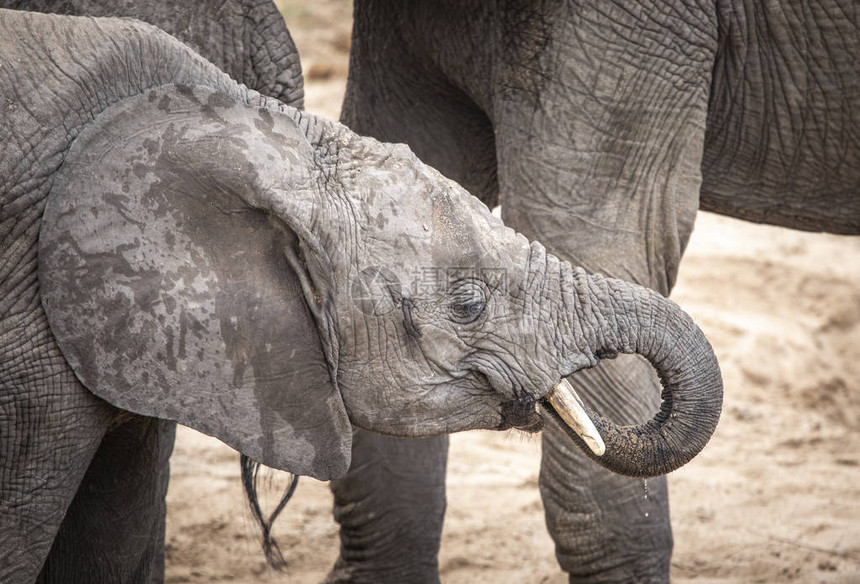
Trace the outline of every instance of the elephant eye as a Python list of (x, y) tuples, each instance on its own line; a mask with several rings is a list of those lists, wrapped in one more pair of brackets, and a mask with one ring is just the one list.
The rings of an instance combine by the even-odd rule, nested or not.
[(459, 280), (453, 283), (449, 290), (449, 307), (452, 320), (460, 324), (470, 324), (478, 320), (485, 311), (489, 295), (489, 291), (486, 284), (480, 280), (470, 278)]

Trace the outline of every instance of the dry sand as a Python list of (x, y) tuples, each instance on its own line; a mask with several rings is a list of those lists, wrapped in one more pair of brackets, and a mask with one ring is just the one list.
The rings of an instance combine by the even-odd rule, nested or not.
[[(669, 477), (675, 539), (672, 576), (677, 583), (860, 582), (860, 239), (803, 233), (700, 214), (673, 296), (701, 325), (718, 353), (725, 380), (724, 414), (714, 437), (701, 456)], [(238, 454), (218, 441), (181, 427), (174, 452), (168, 501), (167, 582), (320, 582), (337, 556), (338, 542), (328, 485), (305, 477), (274, 530), (289, 565), (283, 574), (266, 567), (240, 484)], [(559, 584), (567, 582), (555, 563), (552, 543), (545, 530), (537, 483), (540, 441), (520, 434), (486, 431), (453, 435), (449, 460), (448, 507), (440, 561), (443, 581), (450, 584), (539, 582)], [(307, 109), (336, 119), (345, 80), (351, 11), (348, 1), (330, 0), (313, 4), (281, 2), (308, 73)], [(284, 480), (272, 472), (275, 487)]]

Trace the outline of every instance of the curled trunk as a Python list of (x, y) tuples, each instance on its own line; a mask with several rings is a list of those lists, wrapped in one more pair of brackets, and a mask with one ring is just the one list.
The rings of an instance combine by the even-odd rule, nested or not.
[[(675, 303), (648, 289), (619, 280), (586, 274), (582, 270), (568, 271), (562, 267), (562, 298), (574, 304), (574, 312), (582, 318), (571, 327), (574, 337), (585, 343), (584, 352), (591, 366), (603, 358), (613, 358), (619, 353), (637, 353), (646, 358), (656, 370), (663, 386), (661, 408), (649, 422), (634, 426), (620, 426), (582, 406), (605, 444), (605, 454), (597, 454), (562, 420), (571, 416), (560, 411), (552, 404), (563, 401), (553, 394), (543, 400), (544, 408), (561, 422), (571, 436), (592, 459), (614, 472), (635, 477), (655, 476), (673, 471), (686, 463), (702, 450), (716, 428), (722, 404), (722, 379), (715, 355), (703, 333)], [(574, 369), (581, 369), (583, 364), (578, 360), (572, 364)]]

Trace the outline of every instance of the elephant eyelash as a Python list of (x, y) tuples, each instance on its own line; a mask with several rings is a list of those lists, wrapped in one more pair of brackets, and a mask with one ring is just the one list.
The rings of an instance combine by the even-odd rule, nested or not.
[(483, 313), (486, 307), (486, 303), (481, 300), (471, 300), (466, 302), (460, 303), (456, 302), (452, 304), (452, 311), (454, 319), (461, 324), (469, 324), (478, 320)]
[(485, 312), (490, 294), (489, 288), (485, 282), (475, 279), (464, 279), (453, 283), (449, 292), (451, 299), (449, 306), (450, 317), (455, 322), (462, 325), (469, 325), (479, 321)]

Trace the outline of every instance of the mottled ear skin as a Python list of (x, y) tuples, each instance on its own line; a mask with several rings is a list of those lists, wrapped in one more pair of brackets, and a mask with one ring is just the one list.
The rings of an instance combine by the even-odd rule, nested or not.
[[(291, 188), (279, 179), (296, 175), (303, 184), (308, 145), (303, 133), (289, 117), (280, 115), (274, 128), (267, 111), (230, 102), (222, 93), (168, 85), (110, 107), (82, 132), (71, 148), (49, 196), (40, 233), (39, 272), (42, 300), (53, 332), (64, 355), (83, 384), (112, 405), (140, 414), (175, 420), (218, 438), (265, 465), (325, 480), (345, 474), (350, 462), (351, 427), (332, 373), (332, 364), (306, 296), (310, 276), (298, 273), (301, 241), (285, 221), (254, 205), (255, 195), (274, 187)], [(247, 135), (259, 135), (259, 140), (250, 144)]]

